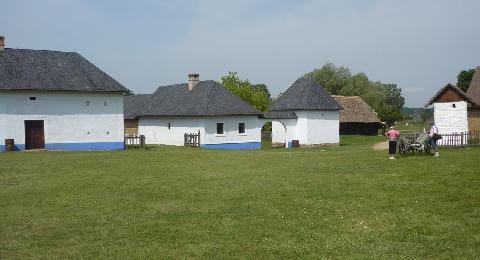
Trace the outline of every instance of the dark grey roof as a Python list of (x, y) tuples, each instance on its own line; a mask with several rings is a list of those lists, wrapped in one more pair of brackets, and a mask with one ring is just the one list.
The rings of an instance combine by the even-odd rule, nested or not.
[(159, 87), (152, 95), (142, 112), (142, 115), (147, 116), (161, 115), (166, 116), (171, 115), (175, 116), (192, 115), (237, 115), (250, 114), (259, 115), (262, 113), (251, 106), (232, 93), (218, 82), (210, 81), (201, 81), (190, 91), (187, 83)]
[(328, 92), (313, 79), (309, 77), (301, 77), (294, 82), (287, 90), (286, 92), (279, 96), (272, 106), (272, 111), (306, 110), (341, 110), (342, 108)]
[(262, 117), (266, 119), (297, 119), (297, 117), (295, 113), (294, 112), (282, 111), (272, 111), (274, 112), (269, 112), (263, 113)]
[(129, 90), (77, 53), (39, 50), (13, 49), (7, 48), (0, 52), (0, 90), (46, 90), (77, 91), (100, 92), (126, 92)]
[(125, 96), (124, 99), (124, 118), (127, 119), (134, 119), (142, 114), (144, 108), (149, 101), (152, 95), (150, 94), (137, 94), (139, 95)]

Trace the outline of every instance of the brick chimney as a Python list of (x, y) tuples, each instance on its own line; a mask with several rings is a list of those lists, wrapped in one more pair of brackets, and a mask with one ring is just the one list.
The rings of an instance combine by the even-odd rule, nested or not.
[(0, 36), (0, 51), (3, 51), (5, 47), (5, 38), (4, 36)]
[(189, 75), (188, 73), (188, 85), (189, 91), (193, 90), (195, 86), (199, 83), (199, 74), (194, 73), (190, 73)]

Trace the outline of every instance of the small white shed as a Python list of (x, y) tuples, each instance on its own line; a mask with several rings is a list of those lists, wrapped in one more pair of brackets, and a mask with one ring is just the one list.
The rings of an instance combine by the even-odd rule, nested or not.
[(426, 107), (432, 106), (434, 110), (434, 122), (441, 134), (446, 134), (466, 132), (468, 131), (468, 114), (467, 109), (472, 102), (462, 90), (451, 84), (448, 84), (438, 91), (430, 100), (426, 105)]
[(286, 92), (279, 96), (272, 107), (272, 111), (263, 116), (272, 121), (272, 143), (285, 143), (289, 148), (294, 140), (298, 140), (299, 145), (339, 144), (339, 116), (342, 106), (321, 86), (313, 79), (309, 77), (302, 77), (297, 80), (288, 88)]

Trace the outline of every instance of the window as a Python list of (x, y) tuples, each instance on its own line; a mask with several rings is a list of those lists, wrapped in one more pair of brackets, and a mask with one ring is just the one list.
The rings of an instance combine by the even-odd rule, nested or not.
[(246, 126), (245, 128), (245, 123), (239, 123), (238, 126), (238, 133), (241, 134), (245, 134), (245, 130)]
[(87, 100), (85, 103), (86, 106), (90, 106), (90, 101)]
[(105, 133), (106, 135), (110, 135), (110, 131), (107, 130)]
[(223, 135), (224, 133), (224, 123), (217, 123), (216, 126), (216, 131), (217, 135)]
[(104, 106), (108, 106), (108, 102), (106, 101), (104, 101)]
[(456, 108), (456, 104), (452, 104), (452, 107), (455, 108)]
[(28, 100), (34, 101), (38, 98), (34, 96), (32, 96), (28, 98), (30, 99)]
[(92, 130), (87, 130), (87, 136), (91, 136), (92, 134)]
[(169, 124), (168, 122), (168, 128), (170, 131), (171, 126), (170, 122)]

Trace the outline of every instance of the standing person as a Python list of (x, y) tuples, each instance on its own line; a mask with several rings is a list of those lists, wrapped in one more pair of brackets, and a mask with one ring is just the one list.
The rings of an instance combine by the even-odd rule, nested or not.
[(390, 159), (397, 159), (395, 158), (397, 143), (397, 139), (401, 133), (398, 131), (392, 126), (389, 131), (385, 134), (389, 139), (389, 151)]
[(437, 157), (439, 156), (438, 149), (437, 141), (441, 138), (438, 132), (438, 130), (437, 126), (433, 123), (431, 123), (431, 127), (429, 131), (430, 141), (431, 146), (435, 152), (434, 156)]

